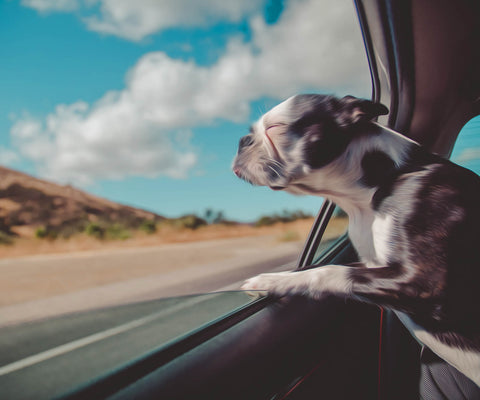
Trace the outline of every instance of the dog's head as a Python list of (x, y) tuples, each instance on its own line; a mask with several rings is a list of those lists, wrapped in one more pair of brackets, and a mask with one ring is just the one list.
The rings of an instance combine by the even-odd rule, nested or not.
[(264, 114), (250, 129), (250, 133), (240, 139), (238, 151), (233, 164), (233, 171), (240, 178), (255, 185), (267, 186), (275, 190), (287, 189), (289, 185), (296, 182), (314, 170), (323, 168), (339, 157), (344, 152), (354, 135), (361, 134), (364, 123), (380, 115), (387, 114), (389, 110), (381, 104), (349, 96), (339, 99), (332, 96), (309, 94), (293, 96)]

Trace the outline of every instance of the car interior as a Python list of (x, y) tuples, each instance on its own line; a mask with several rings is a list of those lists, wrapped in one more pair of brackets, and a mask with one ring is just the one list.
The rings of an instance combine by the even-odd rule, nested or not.
[[(420, 345), (414, 340), (392, 312), (370, 304), (331, 297), (318, 301), (297, 297), (272, 298), (266, 297), (252, 301), (236, 310), (168, 343), (124, 366), (63, 395), (62, 399), (252, 399), (405, 399), (418, 398)], [(449, 158), (459, 132), (466, 122), (480, 113), (479, 3), (468, 0), (452, 1), (410, 0), (356, 0), (355, 4), (370, 66), (373, 90), (372, 99), (388, 106), (391, 112), (378, 121), (416, 140), (433, 152)], [(345, 235), (321, 252), (322, 236), (335, 209), (335, 204), (324, 201), (298, 262), (298, 269), (319, 268), (325, 264), (346, 264), (358, 261), (355, 251)]]

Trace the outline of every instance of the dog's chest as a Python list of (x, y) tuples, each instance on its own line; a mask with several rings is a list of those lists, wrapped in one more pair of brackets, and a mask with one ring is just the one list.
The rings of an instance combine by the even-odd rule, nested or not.
[(378, 267), (387, 266), (391, 251), (390, 239), (393, 226), (393, 218), (389, 215), (380, 215), (376, 214), (372, 211), (357, 213), (350, 217), (349, 224), (349, 236), (361, 260), (365, 263), (367, 267)]

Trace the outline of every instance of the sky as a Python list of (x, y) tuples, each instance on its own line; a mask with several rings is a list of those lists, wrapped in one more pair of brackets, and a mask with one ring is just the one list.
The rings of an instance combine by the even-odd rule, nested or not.
[[(146, 209), (168, 217), (175, 217), (190, 213), (201, 215), (209, 208), (223, 212), (227, 219), (251, 222), (262, 215), (300, 209), (313, 214), (318, 211), (321, 198), (300, 197), (251, 186), (235, 177), (230, 169), (239, 138), (248, 133), (248, 126), (274, 105), (296, 93), (314, 92), (371, 97), (371, 84), (363, 44), (353, 4), (350, 0), (162, 0), (2, 0), (0, 4), (0, 83), (0, 164), (55, 182), (70, 185), (118, 202)], [(479, 150), (462, 148), (453, 156), (478, 167)], [(478, 124), (469, 131), (478, 131)]]

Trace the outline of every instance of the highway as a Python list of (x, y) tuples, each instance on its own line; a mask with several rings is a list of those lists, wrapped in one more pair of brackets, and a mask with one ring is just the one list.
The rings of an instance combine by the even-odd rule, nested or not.
[[(102, 307), (92, 310), (79, 310), (52, 317), (45, 311), (44, 318), (20, 323), (6, 324), (0, 328), (0, 399), (50, 399), (65, 393), (162, 345), (251, 301), (246, 294), (239, 292), (222, 292), (238, 288), (244, 279), (257, 273), (292, 269), (299, 252), (287, 247), (283, 250), (255, 262), (248, 256), (238, 256), (221, 262), (193, 267), (186, 273), (179, 270), (175, 280), (171, 276), (161, 284), (163, 289), (158, 292), (158, 282), (150, 287), (146, 284), (148, 277), (142, 278), (146, 288), (139, 292), (139, 279), (131, 280), (132, 293), (131, 302), (113, 306), (106, 301)], [(47, 308), (49, 300), (54, 309), (60, 298), (37, 301)], [(122, 293), (128, 292), (129, 281), (116, 284), (121, 285)], [(106, 285), (105, 292), (118, 293), (118, 286), (113, 290), (112, 285)], [(75, 299), (76, 293), (62, 296), (64, 300)], [(198, 296), (188, 296), (189, 293), (210, 293)], [(204, 276), (193, 272), (204, 269)], [(168, 295), (184, 295), (181, 297), (164, 297)], [(11, 310), (3, 316), (11, 316)], [(158, 293), (162, 293), (162, 298), (158, 299)], [(85, 299), (85, 290), (82, 295)]]

